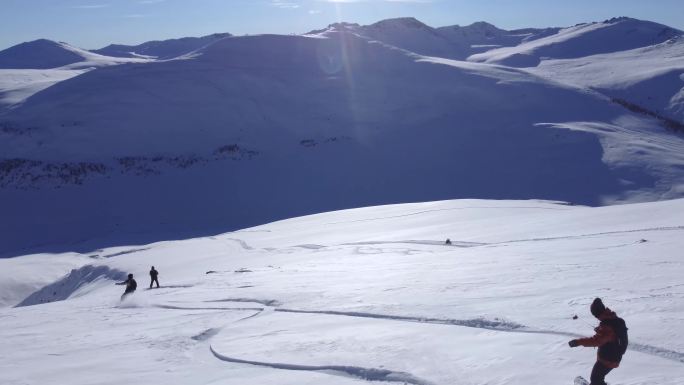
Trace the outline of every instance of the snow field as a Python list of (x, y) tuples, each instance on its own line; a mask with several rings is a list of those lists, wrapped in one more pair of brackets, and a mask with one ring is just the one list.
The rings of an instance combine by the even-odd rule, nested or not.
[[(628, 322), (631, 345), (621, 367), (607, 377), (612, 385), (680, 384), (684, 376), (684, 347), (680, 329), (684, 313), (684, 293), (680, 281), (682, 262), (679, 257), (684, 229), (680, 216), (683, 200), (594, 208), (539, 201), (503, 201), (461, 200), (374, 207), (300, 217), (212, 237), (95, 251), (84, 265), (99, 265), (136, 274), (140, 290), (120, 305), (121, 286), (85, 283), (78, 294), (62, 302), (0, 310), (2, 350), (17, 352), (0, 360), (0, 383), (30, 384), (58, 380), (71, 384), (112, 383), (127, 380), (206, 384), (347, 384), (375, 381), (417, 384), (501, 384), (568, 383), (579, 374), (587, 377), (594, 360), (594, 349), (567, 348), (567, 341), (579, 335), (590, 335), (596, 323), (587, 308), (596, 295)], [(146, 290), (149, 265), (159, 269), (162, 289)], [(47, 266), (55, 255), (36, 255)], [(3, 261), (10, 267), (26, 256)], [(454, 245), (442, 244), (448, 236)], [(43, 365), (32, 370), (38, 358)]]

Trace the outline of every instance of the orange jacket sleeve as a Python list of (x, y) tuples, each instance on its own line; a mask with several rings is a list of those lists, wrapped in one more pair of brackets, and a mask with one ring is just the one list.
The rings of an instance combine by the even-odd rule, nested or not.
[(615, 334), (611, 327), (603, 325), (601, 325), (596, 329), (596, 333), (594, 336), (587, 338), (582, 338), (577, 340), (579, 345), (587, 347), (597, 347), (609, 342), (615, 339)]

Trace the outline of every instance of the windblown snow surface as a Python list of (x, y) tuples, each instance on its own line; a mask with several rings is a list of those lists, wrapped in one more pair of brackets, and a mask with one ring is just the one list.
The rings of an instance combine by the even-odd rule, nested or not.
[[(588, 306), (596, 295), (628, 322), (631, 344), (620, 366), (607, 377), (612, 385), (680, 385), (684, 380), (684, 291), (681, 251), (684, 247), (684, 199), (668, 201), (593, 208), (546, 201), (458, 200), (373, 207), (326, 213), (281, 221), (211, 237), (103, 249), (85, 253), (40, 254), (0, 260), (0, 279), (5, 307), (0, 309), (0, 384), (57, 384), (74, 385), (135, 383), (264, 385), (269, 384), (360, 384), (377, 383), (453, 385), (464, 384), (568, 384), (578, 375), (587, 377), (595, 359), (594, 348), (568, 348), (567, 340), (592, 333), (596, 322), (589, 313)], [(120, 304), (121, 286), (113, 285), (129, 272), (135, 274), (140, 289)], [(147, 290), (147, 272), (152, 264), (159, 270), (162, 288)]]
[[(681, 32), (656, 23), (624, 18), (560, 29), (504, 31), (483, 22), (464, 27), (432, 28), (410, 17), (363, 26), (342, 23), (301, 36), (260, 35), (236, 37), (210, 36), (207, 45), (170, 60), (106, 57), (54, 42), (62, 51), (79, 52), (83, 61), (57, 68), (0, 70), (0, 215), (0, 256), (8, 257), (39, 251), (61, 252), (202, 236), (313, 213), (364, 206), (461, 198), (558, 200), (591, 206), (681, 198), (684, 194), (683, 56)], [(534, 67), (516, 68), (507, 58), (519, 55), (531, 56)], [(160, 45), (182, 53), (180, 41), (166, 41)]]

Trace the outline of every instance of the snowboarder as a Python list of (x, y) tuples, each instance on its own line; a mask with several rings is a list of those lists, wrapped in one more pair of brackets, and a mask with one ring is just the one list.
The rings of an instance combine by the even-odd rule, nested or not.
[(151, 278), (150, 287), (151, 288), (153, 287), (153, 283), (156, 283), (156, 287), (159, 288), (160, 286), (158, 280), (158, 271), (156, 270), (154, 266), (152, 266), (150, 271), (149, 273)]
[(132, 294), (137, 288), (137, 282), (133, 279), (133, 274), (128, 273), (128, 278), (127, 280), (122, 282), (116, 283), (116, 285), (126, 285), (126, 288), (124, 293), (122, 294), (121, 299), (123, 301), (127, 295)]
[(599, 326), (595, 329), (596, 334), (592, 337), (576, 339), (569, 341), (569, 347), (583, 346), (588, 347), (598, 347), (597, 360), (592, 370), (590, 379), (591, 385), (606, 385), (605, 376), (613, 369), (618, 367), (628, 345), (627, 327), (623, 319), (617, 317), (616, 313), (605, 307), (600, 298), (596, 298), (592, 303), (590, 307), (591, 312), (600, 322)]

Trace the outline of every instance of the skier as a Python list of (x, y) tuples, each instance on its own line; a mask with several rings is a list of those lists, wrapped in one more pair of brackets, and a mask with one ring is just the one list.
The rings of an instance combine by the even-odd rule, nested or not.
[(450, 239), (448, 237), (445, 242), (445, 245), (452, 245), (452, 243)]
[(127, 280), (122, 282), (116, 283), (116, 285), (126, 285), (126, 288), (124, 293), (122, 294), (121, 299), (123, 301), (127, 295), (132, 294), (137, 288), (137, 282), (133, 279), (133, 274), (128, 273), (128, 278)]
[(605, 307), (600, 298), (596, 298), (592, 303), (590, 308), (591, 312), (600, 322), (599, 326), (595, 329), (596, 334), (592, 337), (576, 339), (569, 341), (569, 347), (583, 346), (588, 347), (598, 347), (597, 360), (592, 370), (590, 379), (591, 385), (606, 385), (605, 376), (613, 369), (617, 368), (627, 348), (628, 343), (627, 328), (623, 319), (617, 317), (616, 313)]
[(149, 273), (151, 278), (150, 287), (151, 288), (153, 287), (153, 283), (156, 283), (156, 287), (159, 288), (160, 286), (158, 280), (158, 271), (154, 269), (156, 268), (153, 265)]

